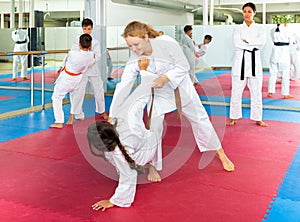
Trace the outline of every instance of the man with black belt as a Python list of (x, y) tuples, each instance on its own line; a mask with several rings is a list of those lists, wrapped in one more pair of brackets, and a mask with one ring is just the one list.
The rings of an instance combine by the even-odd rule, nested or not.
[(281, 92), (285, 100), (293, 97), (290, 94), (290, 55), (289, 46), (291, 39), (291, 35), (287, 28), (277, 23), (277, 26), (271, 30), (271, 37), (274, 43), (270, 59), (269, 71), (270, 71), (269, 79), (268, 84), (268, 97), (272, 97), (276, 90), (276, 82), (279, 71), (282, 75)]
[[(29, 40), (27, 33), (25, 30), (18, 29), (14, 31), (13, 31), (11, 36), (14, 42), (15, 42), (14, 51), (15, 52), (26, 52), (28, 51), (28, 47), (27, 47)], [(27, 75), (27, 61), (28, 55), (14, 55), (13, 58), (13, 66), (12, 79), (15, 81), (18, 75), (18, 66), (19, 62), (21, 62), (22, 68), (21, 72), (21, 76), (23, 79), (24, 80), (28, 80)]]

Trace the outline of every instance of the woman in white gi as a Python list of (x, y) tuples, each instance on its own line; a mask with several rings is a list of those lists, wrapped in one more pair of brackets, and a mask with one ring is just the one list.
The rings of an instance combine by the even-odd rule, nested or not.
[[(26, 31), (21, 29), (16, 29), (18, 30), (13, 31), (11, 36), (14, 42), (15, 42), (14, 51), (15, 52), (26, 52), (28, 51), (28, 47), (27, 47), (29, 40), (28, 36)], [(27, 61), (28, 55), (14, 55), (13, 58), (13, 68), (12, 79), (15, 81), (18, 75), (18, 69), (19, 61), (21, 64), (21, 76), (24, 80), (28, 80), (27, 75), (27, 66), (28, 68)]]
[[(109, 118), (105, 112), (105, 106), (104, 93), (103, 82), (100, 74), (99, 65), (100, 58), (104, 59), (106, 57), (101, 56), (100, 44), (97, 39), (93, 38), (92, 43), (92, 51), (95, 52), (96, 58), (96, 63), (92, 66), (88, 68), (83, 76), (78, 89), (74, 94), (74, 99), (73, 104), (74, 110), (70, 114), (69, 121), (68, 119), (67, 124), (72, 124), (74, 119), (84, 119), (84, 113), (82, 107), (86, 90), (87, 83), (89, 82), (93, 90), (94, 95), (95, 99), (96, 108), (95, 112), (101, 115), (105, 119)], [(85, 18), (82, 22), (82, 30), (84, 34), (88, 34), (92, 36), (93, 27), (93, 23), (91, 19)], [(72, 50), (79, 50), (78, 42), (79, 42), (77, 37), (71, 49)]]
[[(101, 156), (110, 161), (115, 167), (119, 175), (118, 186), (112, 196), (109, 200), (101, 200), (91, 206), (95, 210), (104, 210), (115, 205), (121, 207), (129, 207), (133, 203), (136, 191), (137, 177), (139, 172), (143, 173), (145, 168), (149, 169), (148, 180), (152, 181), (158, 174), (156, 170), (150, 163), (154, 158), (158, 145), (159, 135), (151, 131), (146, 129), (143, 120), (144, 108), (150, 99), (152, 82), (157, 76), (142, 74), (141, 83), (134, 91), (131, 95), (127, 97), (120, 107), (112, 105), (111, 108), (116, 114), (115, 118), (111, 120), (114, 124), (107, 122), (98, 122), (94, 123), (89, 126), (87, 135), (90, 148), (92, 153), (97, 156)], [(156, 182), (161, 181), (158, 178)]]
[(186, 25), (184, 28), (184, 34), (183, 34), (181, 43), (182, 45), (183, 51), (187, 59), (190, 66), (189, 74), (191, 79), (194, 84), (197, 84), (198, 82), (198, 81), (195, 74), (196, 59), (195, 50), (195, 44), (192, 38), (192, 26), (190, 25)]
[[(124, 31), (123, 36), (132, 53), (131, 57), (127, 63), (121, 78), (121, 82), (117, 84), (112, 101), (112, 106), (120, 106), (125, 99), (130, 93), (135, 80), (140, 71), (138, 64), (138, 60), (145, 57), (150, 61), (147, 71), (158, 76), (153, 82), (154, 94), (153, 110), (152, 114), (153, 118), (151, 122), (151, 131), (158, 132), (159, 136), (162, 137), (164, 114), (176, 110), (175, 99), (175, 94), (179, 91), (181, 99), (182, 114), (188, 119), (191, 124), (196, 141), (200, 151), (204, 151), (215, 150), (225, 170), (230, 171), (234, 170), (234, 165), (227, 157), (222, 148), (218, 137), (200, 100), (198, 95), (188, 74), (190, 68), (187, 60), (179, 44), (172, 38), (162, 34), (164, 33), (154, 30), (150, 25), (135, 21), (128, 24)], [(160, 139), (155, 161), (152, 162), (157, 170), (162, 170), (162, 164), (161, 141)], [(114, 110), (110, 110), (110, 118), (118, 115)]]
[(271, 37), (274, 43), (272, 50), (270, 59), (269, 72), (270, 72), (268, 84), (268, 97), (272, 97), (276, 90), (276, 82), (279, 72), (282, 74), (281, 93), (285, 99), (293, 98), (290, 94), (290, 61), (291, 63), (290, 56), (290, 48), (289, 46), (291, 38), (291, 35), (287, 28), (277, 23), (277, 26), (271, 30)]
[(296, 80), (300, 78), (300, 59), (298, 54), (300, 50), (300, 40), (299, 36), (294, 33), (294, 34), (291, 35), (290, 50), (291, 63), (290, 72), (290, 79), (292, 80)]
[(250, 91), (251, 103), (251, 108), (250, 119), (256, 121), (256, 124), (260, 126), (267, 126), (267, 124), (262, 121), (262, 89), (263, 75), (260, 54), (260, 50), (264, 45), (266, 41), (266, 33), (265, 29), (262, 25), (255, 23), (254, 18), (256, 11), (256, 5), (250, 2), (243, 5), (242, 9), (243, 11), (244, 22), (235, 29), (234, 34), (234, 39), (235, 55), (232, 70), (232, 85), (230, 107), (230, 119), (227, 125), (233, 125), (237, 123), (237, 119), (242, 118), (242, 96), (245, 86), (247, 85)]
[(92, 42), (92, 37), (87, 34), (82, 34), (79, 39), (79, 44), (80, 50), (70, 50), (67, 56), (65, 67), (63, 67), (57, 80), (56, 80), (54, 89), (52, 97), (52, 101), (55, 120), (55, 123), (50, 125), (50, 127), (57, 128), (63, 128), (64, 118), (64, 114), (62, 106), (62, 101), (66, 94), (70, 92), (70, 97), (71, 111), (72, 113), (73, 107), (74, 93), (78, 88), (84, 72), (91, 66), (95, 64), (95, 53), (90, 50)]

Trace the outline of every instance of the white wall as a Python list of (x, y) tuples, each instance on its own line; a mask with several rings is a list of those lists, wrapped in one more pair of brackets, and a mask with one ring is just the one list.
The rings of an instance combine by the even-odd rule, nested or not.
[(136, 20), (151, 24), (152, 25), (170, 25), (179, 24), (177, 25), (193, 24), (194, 20), (194, 16), (192, 13), (180, 12), (169, 10), (162, 10), (150, 8), (140, 7), (129, 5), (114, 3), (110, 1), (107, 1), (107, 26), (120, 26), (125, 25), (134, 20)]
[[(233, 35), (234, 25), (229, 25), (207, 26), (198, 25), (193, 27), (193, 38), (196, 43), (201, 43), (205, 34), (209, 34), (213, 36), (213, 40), (209, 46), (208, 52), (204, 57), (207, 64), (214, 67), (231, 67), (232, 65), (234, 52), (233, 43)], [(65, 28), (45, 28), (45, 50), (65, 49), (69, 49), (73, 43), (76, 36), (81, 33), (81, 27), (71, 27)], [(107, 47), (121, 47), (126, 46), (124, 39), (121, 35), (125, 26), (114, 26), (107, 28)], [(270, 36), (270, 31), (275, 25), (265, 25), (267, 33), (267, 41), (261, 52), (262, 63), (264, 68), (268, 68), (269, 64), (269, 59), (273, 43)], [(0, 51), (9, 52), (13, 51), (14, 42), (11, 39), (11, 29), (0, 29), (0, 38), (6, 41), (0, 41)], [(129, 55), (128, 50), (123, 50), (121, 51), (112, 51), (111, 54), (113, 61), (125, 62)], [(175, 26), (154, 26), (155, 29), (163, 31), (174, 38), (175, 36)], [(300, 24), (289, 24), (290, 31), (300, 36)], [(60, 60), (65, 56), (62, 54), (57, 54), (55, 55), (47, 56), (48, 59)], [(1, 59), (12, 59), (9, 57), (5, 57)]]
[[(151, 8), (140, 7), (129, 5), (114, 3), (110, 0), (106, 0), (107, 2), (107, 26), (121, 26), (126, 24), (133, 20), (137, 20), (156, 25), (193, 24), (193, 13), (179, 12), (171, 10), (163, 10)], [(84, 0), (47, 0), (49, 1), (35, 0), (35, 10), (46, 11), (46, 2), (49, 11), (82, 11), (84, 8)], [(10, 1), (0, 2), (0, 13), (10, 13)], [(29, 11), (29, 0), (24, 1), (24, 11), (27, 12)], [(19, 8), (18, 1), (16, 1), (15, 5), (17, 8), (17, 13)]]
[[(79, 11), (84, 9), (84, 0), (35, 0), (34, 4), (35, 6), (35, 10), (44, 11), (46, 11), (46, 2), (48, 5), (48, 10), (51, 11)], [(10, 13), (10, 0), (1, 0), (0, 3), (0, 13)], [(22, 0), (24, 1), (24, 5), (23, 9), (25, 12), (29, 12), (29, 0)], [(19, 1), (15, 0), (15, 5), (17, 9), (17, 13), (19, 10)]]

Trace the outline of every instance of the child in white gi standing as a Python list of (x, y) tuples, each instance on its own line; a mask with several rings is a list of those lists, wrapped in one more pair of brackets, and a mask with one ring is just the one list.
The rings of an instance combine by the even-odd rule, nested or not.
[[(27, 33), (27, 32), (21, 29), (16, 29), (18, 30), (13, 31), (11, 36), (14, 42), (15, 42), (14, 51), (15, 52), (26, 52), (28, 51), (28, 47), (27, 47), (29, 40)], [(24, 80), (28, 80), (27, 75), (27, 67), (28, 69), (27, 61), (28, 55), (14, 55), (13, 58), (13, 72), (12, 79), (15, 81), (18, 75), (18, 66), (20, 61), (22, 67), (21, 72), (21, 76), (23, 79)]]
[(55, 119), (55, 123), (50, 125), (50, 127), (57, 128), (63, 128), (64, 120), (64, 114), (62, 106), (62, 101), (66, 94), (70, 93), (71, 112), (72, 110), (74, 93), (78, 88), (81, 80), (84, 74), (83, 74), (90, 66), (94, 65), (95, 61), (95, 54), (93, 51), (89, 51), (92, 46), (92, 37), (87, 34), (82, 34), (79, 39), (79, 44), (80, 50), (70, 50), (66, 58), (66, 62), (65, 67), (63, 67), (57, 80), (56, 80), (54, 89), (52, 97), (54, 115)]
[[(105, 112), (105, 104), (104, 95), (103, 82), (100, 73), (99, 64), (100, 58), (104, 59), (106, 57), (101, 57), (100, 43), (97, 39), (93, 38), (92, 43), (92, 49), (90, 50), (95, 51), (96, 61), (93, 66), (89, 67), (86, 71), (84, 76), (83, 76), (78, 89), (74, 94), (74, 100), (73, 102), (74, 112), (70, 113), (70, 117), (66, 124), (72, 124), (74, 119), (84, 119), (84, 113), (82, 109), (86, 88), (87, 83), (89, 82), (93, 90), (95, 99), (96, 108), (95, 112), (100, 114), (104, 119), (109, 118)], [(83, 33), (91, 35), (93, 30), (93, 23), (91, 19), (85, 18), (82, 22), (82, 29)], [(78, 45), (78, 39), (77, 37), (71, 49), (72, 50), (79, 50)]]
[(229, 126), (237, 124), (237, 119), (242, 118), (242, 94), (247, 84), (250, 91), (251, 103), (251, 107), (250, 119), (256, 121), (256, 124), (260, 126), (267, 126), (267, 124), (262, 121), (262, 89), (263, 75), (260, 54), (260, 50), (264, 45), (266, 41), (266, 31), (262, 25), (255, 23), (254, 18), (256, 11), (256, 5), (250, 2), (243, 5), (243, 12), (244, 22), (235, 29), (234, 34), (234, 39), (235, 55), (232, 70), (232, 85), (230, 107), (230, 119), (227, 124)]
[(182, 42), (181, 42), (184, 54), (186, 57), (188, 61), (190, 67), (189, 74), (191, 79), (194, 84), (197, 84), (198, 82), (198, 81), (195, 74), (196, 59), (195, 50), (195, 44), (192, 38), (192, 30), (193, 30), (191, 25), (186, 25), (184, 28), (184, 33), (182, 37)]

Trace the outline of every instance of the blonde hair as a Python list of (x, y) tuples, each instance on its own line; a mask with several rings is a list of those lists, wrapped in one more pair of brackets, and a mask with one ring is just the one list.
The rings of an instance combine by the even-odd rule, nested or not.
[(149, 38), (157, 38), (155, 37), (165, 34), (161, 31), (158, 31), (156, 30), (151, 26), (141, 22), (136, 21), (132, 21), (134, 22), (129, 23), (124, 30), (124, 32), (121, 36), (125, 38), (129, 36), (132, 37), (136, 37), (145, 38), (146, 33), (147, 34)]

